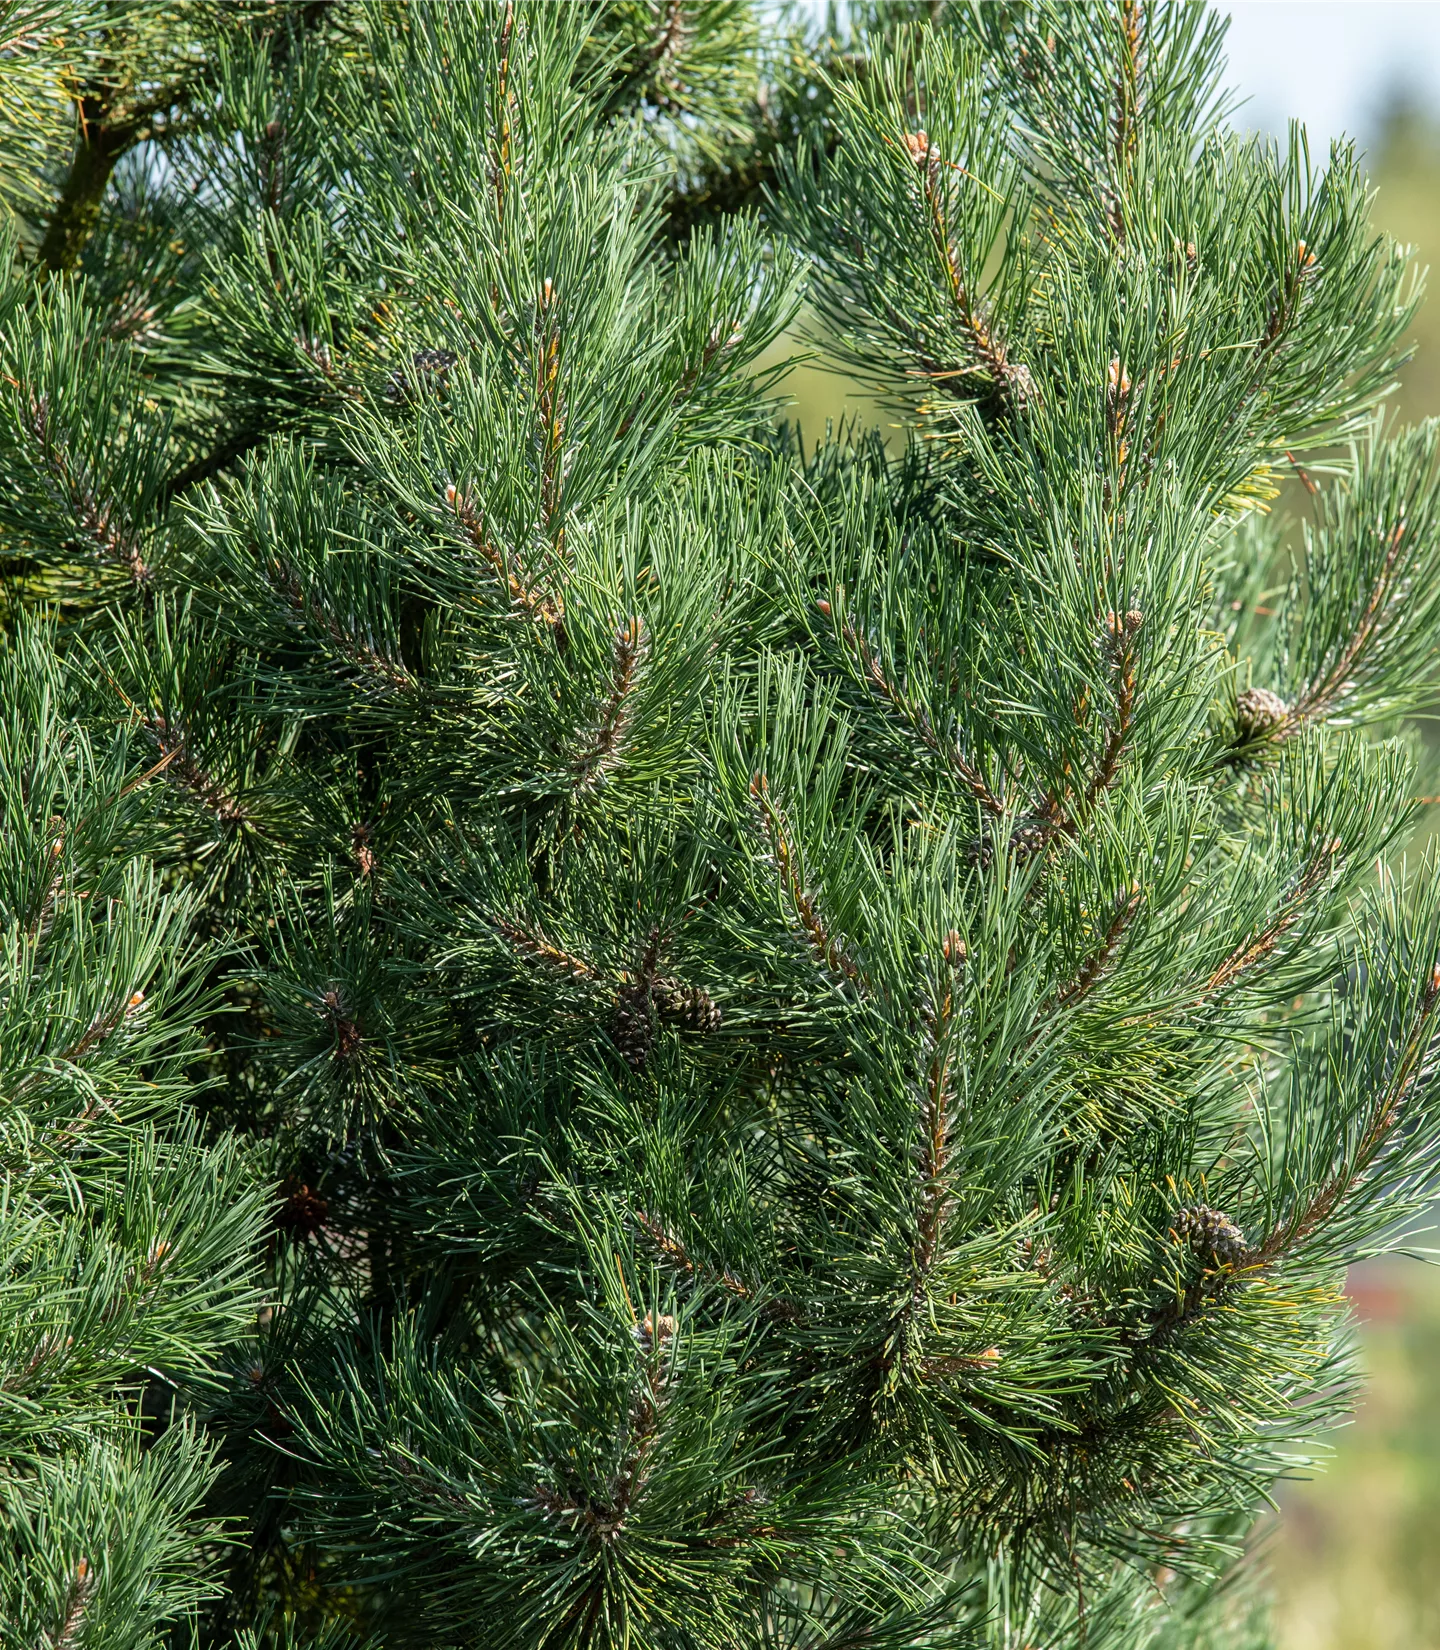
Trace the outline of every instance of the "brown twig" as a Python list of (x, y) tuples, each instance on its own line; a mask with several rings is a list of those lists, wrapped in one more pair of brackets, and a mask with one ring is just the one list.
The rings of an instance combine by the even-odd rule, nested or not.
[(48, 396), (31, 392), (28, 398), (28, 429), (38, 448), (43, 469), (49, 481), (52, 495), (76, 522), (82, 536), (102, 564), (123, 569), (137, 586), (148, 583), (152, 570), (143, 558), (139, 537), (123, 519), (116, 505), (100, 499), (83, 467), (75, 465), (53, 433)]
[(1121, 54), (1115, 85), (1115, 109), (1112, 118), (1112, 162), (1114, 169), (1114, 187), (1108, 191), (1105, 205), (1107, 223), (1117, 243), (1125, 242), (1125, 228), (1122, 200), (1137, 143), (1140, 102), (1142, 0), (1120, 0)]
[(729, 1293), (740, 1299), (751, 1300), (756, 1292), (725, 1268), (716, 1269), (694, 1259), (681, 1241), (658, 1220), (642, 1210), (637, 1210), (634, 1217), (638, 1226), (671, 1268), (684, 1276), (718, 1284)]
[(806, 889), (801, 860), (789, 835), (784, 817), (771, 798), (767, 775), (758, 772), (752, 779), (750, 793), (758, 808), (764, 832), (769, 842), (774, 862), (789, 895), (798, 921), (813, 954), (832, 974), (851, 983), (864, 984), (864, 979), (858, 964), (848, 953), (840, 937), (831, 931), (822, 917), (815, 895)]
[(934, 1266), (945, 1215), (952, 1204), (947, 1179), (954, 1100), (950, 1072), (949, 1035), (954, 1013), (956, 985), (947, 979), (941, 1000), (928, 1028), (931, 1046), (920, 1110), (921, 1197), (917, 1231), (912, 1298), (918, 1305), (926, 1280)]
[[(838, 632), (840, 642), (857, 660), (864, 680), (879, 699), (893, 709), (914, 732), (928, 749), (940, 757), (985, 811), (994, 816), (1004, 814), (1004, 804), (992, 791), (979, 771), (965, 759), (956, 740), (940, 740), (926, 707), (914, 702), (892, 681), (867, 641), (848, 618)], [(831, 603), (823, 600), (817, 604), (826, 617), (831, 617)]]
[(610, 690), (582, 749), (573, 762), (574, 787), (577, 792), (589, 792), (600, 788), (623, 759), (623, 750), (633, 719), (633, 694), (645, 661), (647, 639), (642, 618), (634, 616), (617, 628), (613, 648)]
[(451, 484), (447, 486), (445, 496), (468, 540), (505, 588), (513, 605), (520, 609), (530, 618), (556, 629), (561, 623), (564, 610), (559, 598), (548, 598), (524, 582), (510, 567), (505, 555), (490, 537), (479, 514), (468, 495)]

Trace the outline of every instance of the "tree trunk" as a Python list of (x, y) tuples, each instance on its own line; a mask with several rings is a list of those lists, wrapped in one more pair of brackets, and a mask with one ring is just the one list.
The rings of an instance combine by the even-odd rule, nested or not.
[(135, 143), (139, 131), (132, 120), (116, 126), (106, 124), (107, 107), (97, 99), (86, 98), (81, 101), (77, 148), (57, 205), (39, 249), (39, 261), (52, 272), (68, 272), (75, 267), (95, 227), (106, 188), (118, 159)]

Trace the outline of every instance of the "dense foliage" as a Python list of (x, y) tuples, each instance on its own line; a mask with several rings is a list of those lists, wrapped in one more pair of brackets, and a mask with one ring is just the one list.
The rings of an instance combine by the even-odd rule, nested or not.
[[(603, 5), (0, 0), (0, 516), (6, 646), (0, 656), (0, 1260), (12, 1307), (0, 1336), (0, 1645), (310, 1647), (1174, 1647), (1264, 1642), (1251, 1591), (1225, 1579), (1270, 1488), (1350, 1404), (1343, 1267), (1393, 1242), (1440, 1153), (1432, 1044), (1440, 1002), (1440, 895), (1432, 871), (1397, 868), (1419, 787), (1401, 717), (1432, 694), (1440, 604), (1437, 429), (1388, 427), (1380, 409), (1417, 293), (1405, 254), (1372, 234), (1354, 155), (1240, 139), (1225, 126), (1220, 22), (1183, 4), (858, 6), (825, 26), (734, 0), (620, 0)], [(773, 399), (782, 337), (801, 312), (832, 359), (891, 398), (908, 439), (787, 430)]]

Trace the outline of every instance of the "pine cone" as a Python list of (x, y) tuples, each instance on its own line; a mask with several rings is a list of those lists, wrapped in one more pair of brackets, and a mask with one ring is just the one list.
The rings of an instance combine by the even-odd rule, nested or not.
[(653, 997), (656, 1010), (661, 1019), (682, 1029), (704, 1035), (718, 1030), (723, 1020), (723, 1011), (702, 988), (683, 985), (680, 981), (667, 977), (655, 981)]
[(1044, 849), (1050, 837), (1050, 829), (1044, 820), (1025, 819), (1016, 824), (1009, 841), (1011, 853), (1018, 862), (1023, 862)]
[(1204, 1205), (1181, 1208), (1174, 1218), (1173, 1226), (1177, 1235), (1198, 1253), (1210, 1255), (1217, 1264), (1234, 1267), (1245, 1258), (1249, 1250), (1242, 1232), (1225, 1214)]
[(399, 366), (392, 371), (387, 387), (387, 398), (393, 401), (412, 401), (423, 391), (440, 392), (447, 387), (449, 370), (456, 360), (455, 352), (433, 347), (422, 347), (413, 353), (410, 364), (414, 378)]
[(1264, 737), (1280, 726), (1288, 716), (1288, 708), (1283, 699), (1270, 690), (1263, 688), (1250, 688), (1238, 695), (1236, 702), (1236, 728), (1241, 740), (1248, 741)]
[(319, 1192), (304, 1184), (295, 1187), (292, 1182), (288, 1194), (273, 1216), (275, 1226), (296, 1238), (310, 1236), (324, 1226), (328, 1217), (328, 1200)]
[(637, 986), (623, 986), (616, 996), (610, 1034), (615, 1046), (631, 1069), (638, 1071), (644, 1068), (653, 1043), (654, 1027), (649, 991)]

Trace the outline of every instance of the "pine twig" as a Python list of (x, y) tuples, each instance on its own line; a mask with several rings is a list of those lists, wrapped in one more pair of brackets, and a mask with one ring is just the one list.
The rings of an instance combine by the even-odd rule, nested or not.
[(145, 724), (165, 760), (164, 772), (173, 784), (188, 793), (214, 814), (222, 825), (229, 828), (252, 819), (251, 811), (191, 755), (186, 729), (157, 714), (146, 718)]
[(1098, 947), (1085, 959), (1075, 976), (1056, 993), (1053, 1005), (1055, 1009), (1069, 1007), (1081, 1000), (1105, 977), (1116, 951), (1143, 899), (1141, 888), (1136, 883), (1129, 892), (1121, 897)]
[(1308, 688), (1303, 698), (1290, 708), (1276, 730), (1276, 737), (1285, 737), (1326, 716), (1348, 689), (1356, 666), (1389, 612), (1392, 599), (1392, 582), (1406, 542), (1407, 523), (1402, 520), (1392, 529), (1383, 561), (1365, 608), (1350, 639), (1318, 683)]
[(990, 375), (999, 399), (1012, 411), (1024, 406), (1035, 390), (1028, 367), (1011, 361), (1005, 345), (970, 292), (950, 236), (940, 184), (942, 168), (954, 164), (944, 161), (935, 143), (923, 129), (905, 135), (905, 149), (921, 174), (923, 195), (931, 238), (943, 265), (953, 307), (970, 342), (977, 364)]
[(813, 954), (832, 974), (849, 982), (864, 985), (864, 978), (858, 963), (849, 954), (840, 937), (829, 929), (822, 916), (815, 896), (807, 890), (798, 853), (790, 838), (784, 817), (771, 798), (767, 775), (757, 772), (752, 779), (750, 792), (759, 812), (764, 833), (769, 843), (772, 857), (787, 891), (800, 926)]
[(1280, 910), (1266, 926), (1236, 947), (1213, 972), (1205, 984), (1205, 994), (1209, 995), (1225, 989), (1243, 974), (1263, 960), (1301, 919), (1308, 898), (1330, 873), (1334, 855), (1341, 845), (1337, 839), (1312, 858)]
[(1111, 122), (1114, 187), (1106, 192), (1105, 208), (1107, 223), (1116, 242), (1122, 244), (1126, 237), (1123, 207), (1123, 195), (1138, 139), (1142, 53), (1141, 37), (1143, 0), (1120, 0), (1121, 56), (1115, 83), (1115, 107)]
[(928, 1029), (931, 1047), (920, 1111), (921, 1139), (921, 1201), (918, 1221), (912, 1301), (918, 1306), (926, 1279), (934, 1267), (945, 1216), (952, 1204), (947, 1182), (950, 1154), (953, 1099), (948, 1041), (954, 1013), (956, 986), (948, 981), (942, 999)]
[[(1004, 804), (992, 791), (981, 774), (961, 753), (957, 740), (940, 740), (926, 707), (911, 701), (892, 680), (868, 643), (849, 618), (838, 632), (840, 643), (854, 655), (866, 682), (879, 700), (892, 708), (917, 735), (928, 750), (940, 757), (984, 810), (995, 817), (1004, 813)], [(827, 618), (832, 616), (831, 603), (822, 599), (816, 605)]]
[(38, 448), (42, 468), (47, 477), (53, 497), (75, 521), (82, 537), (102, 564), (124, 570), (136, 586), (148, 583), (153, 573), (143, 556), (139, 539), (131, 528), (124, 524), (117, 507), (101, 499), (84, 470), (73, 463), (53, 434), (48, 396), (29, 393), (27, 427)]
[(418, 684), (408, 670), (344, 627), (318, 599), (306, 592), (292, 570), (278, 559), (272, 559), (267, 565), (267, 573), (276, 591), (289, 605), (300, 622), (307, 622), (322, 631), (336, 649), (367, 676), (376, 681), (383, 691), (409, 693), (416, 691)]
[(538, 926), (528, 929), (501, 916), (491, 915), (489, 922), (517, 953), (527, 958), (582, 980), (598, 980), (599, 972), (593, 964), (552, 944)]
[(445, 490), (445, 498), (470, 542), (505, 588), (512, 603), (528, 617), (556, 629), (563, 619), (563, 606), (558, 598), (548, 598), (527, 584), (511, 570), (504, 554), (493, 542), (486, 530), (483, 521), (466, 493), (449, 484)]
[(64, 1615), (54, 1629), (42, 1635), (48, 1650), (77, 1650), (87, 1608), (95, 1590), (96, 1580), (88, 1560), (83, 1557), (78, 1560), (68, 1589)]
[(1393, 1079), (1380, 1094), (1349, 1167), (1330, 1176), (1304, 1207), (1244, 1257), (1246, 1270), (1267, 1267), (1305, 1240), (1330, 1219), (1344, 1195), (1358, 1183), (1379, 1156), (1402, 1119), (1405, 1107), (1419, 1080), (1436, 1030), (1435, 1022), (1440, 1006), (1440, 966), (1434, 967), (1421, 998), (1419, 1010), (1405, 1042)]
[(637, 1225), (672, 1269), (683, 1276), (720, 1285), (728, 1293), (740, 1299), (751, 1300), (756, 1292), (726, 1268), (716, 1269), (694, 1259), (680, 1239), (668, 1230), (659, 1220), (642, 1210), (637, 1210), (634, 1217)]
[(574, 788), (577, 793), (592, 792), (600, 788), (623, 759), (623, 749), (633, 721), (633, 697), (646, 658), (647, 640), (643, 619), (636, 615), (618, 627), (614, 641), (609, 694), (582, 749), (573, 762)]

